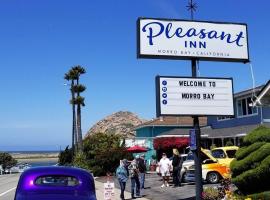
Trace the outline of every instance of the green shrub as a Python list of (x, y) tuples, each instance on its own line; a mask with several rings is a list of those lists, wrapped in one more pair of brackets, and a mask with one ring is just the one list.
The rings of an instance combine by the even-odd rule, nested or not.
[(245, 137), (243, 141), (243, 146), (237, 151), (236, 155), (236, 159), (232, 161), (230, 166), (232, 173), (232, 181), (238, 188), (242, 193), (246, 194), (259, 193), (265, 191), (269, 191), (270, 189), (270, 144), (270, 129), (263, 126), (260, 126), (254, 130)]
[(245, 137), (243, 141), (244, 146), (245, 146), (258, 142), (270, 142), (270, 129), (264, 126), (260, 126), (254, 130)]
[(126, 159), (133, 159), (132, 154), (126, 151), (125, 143), (120, 141), (122, 141), (121, 136), (113, 134), (97, 133), (91, 135), (84, 139), (83, 144), (83, 150), (86, 162), (83, 164), (86, 164), (88, 169), (90, 169), (92, 173), (96, 176), (101, 176), (105, 175), (109, 172), (114, 173), (116, 169), (119, 165), (120, 160), (125, 158)]
[(255, 168), (259, 165), (262, 160), (269, 155), (270, 155), (270, 143), (266, 143), (258, 149), (258, 150), (251, 153), (243, 159), (236, 162), (234, 162), (233, 161), (231, 170), (232, 172), (232, 176), (235, 177), (240, 174), (244, 171)]
[(247, 156), (251, 153), (258, 149), (259, 148), (266, 143), (264, 142), (257, 142), (253, 144), (252, 144), (249, 146), (240, 148), (236, 153), (236, 159), (239, 160), (240, 160)]
[(245, 198), (251, 198), (253, 200), (269, 200), (270, 198), (270, 191), (265, 191), (267, 192), (258, 193), (250, 195), (249, 195)]
[(0, 152), (0, 165), (2, 165), (2, 167), (4, 170), (8, 168), (10, 168), (17, 164), (17, 160), (16, 160), (8, 153), (4, 152)]
[(58, 160), (59, 165), (63, 166), (64, 165), (72, 165), (73, 157), (73, 151), (70, 147), (70, 150), (68, 145), (63, 152), (62, 150), (59, 155)]
[(232, 141), (227, 141), (225, 145), (226, 146), (233, 146), (233, 145)]

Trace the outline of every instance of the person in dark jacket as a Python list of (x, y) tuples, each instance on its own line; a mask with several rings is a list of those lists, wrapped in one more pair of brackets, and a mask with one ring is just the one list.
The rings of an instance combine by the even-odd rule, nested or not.
[(175, 187), (181, 186), (181, 173), (180, 173), (182, 168), (183, 160), (180, 156), (180, 155), (177, 149), (173, 149), (173, 158), (172, 162), (173, 170), (173, 182)]
[(139, 172), (140, 186), (141, 189), (144, 189), (145, 177), (146, 170), (146, 166), (145, 159), (144, 160), (145, 155), (143, 154), (137, 159)]

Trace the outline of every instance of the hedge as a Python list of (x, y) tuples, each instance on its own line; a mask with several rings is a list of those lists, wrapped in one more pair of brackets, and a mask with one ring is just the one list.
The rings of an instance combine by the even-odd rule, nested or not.
[(230, 166), (232, 173), (232, 181), (238, 188), (243, 194), (248, 195), (254, 193), (259, 193), (265, 191), (270, 191), (270, 129), (264, 126), (260, 126), (254, 130), (245, 137), (243, 141), (243, 146), (238, 150), (236, 154), (236, 158), (232, 161)]
[(254, 130), (246, 136), (245, 137), (243, 141), (244, 146), (245, 146), (258, 142), (270, 142), (270, 129), (264, 126), (260, 126)]
[(261, 163), (259, 166), (254, 169), (250, 169), (250, 170), (244, 172), (238, 176), (232, 179), (233, 183), (237, 186), (239, 190), (245, 194), (250, 194), (260, 192), (267, 190), (269, 190), (270, 184), (270, 172), (269, 168), (270, 164), (270, 155), (268, 155)]
[(236, 159), (239, 160), (240, 160), (247, 156), (251, 153), (258, 149), (259, 148), (267, 142), (257, 142), (249, 146), (240, 148), (236, 153)]
[(236, 162), (233, 162), (231, 166), (232, 176), (233, 177), (235, 177), (245, 171), (249, 169), (252, 169), (256, 167), (260, 164), (261, 161), (265, 159), (269, 154), (270, 156), (270, 143), (267, 143), (265, 144), (255, 151), (249, 154), (248, 156), (243, 159)]

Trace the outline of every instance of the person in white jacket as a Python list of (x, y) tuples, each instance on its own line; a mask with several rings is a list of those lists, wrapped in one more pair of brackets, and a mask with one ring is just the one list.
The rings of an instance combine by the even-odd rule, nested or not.
[(171, 163), (169, 159), (167, 157), (165, 153), (164, 154), (163, 152), (162, 157), (159, 163), (159, 168), (161, 175), (163, 179), (163, 183), (161, 187), (163, 188), (164, 187), (169, 187), (168, 180), (169, 182), (170, 173), (170, 169)]

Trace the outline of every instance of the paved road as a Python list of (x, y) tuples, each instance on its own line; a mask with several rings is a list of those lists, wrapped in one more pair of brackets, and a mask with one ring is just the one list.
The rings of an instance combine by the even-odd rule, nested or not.
[(10, 174), (8, 175), (0, 175), (0, 199), (3, 200), (12, 200), (14, 199), (15, 191), (18, 181), (20, 174)]

